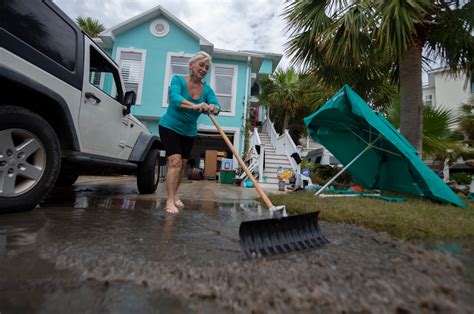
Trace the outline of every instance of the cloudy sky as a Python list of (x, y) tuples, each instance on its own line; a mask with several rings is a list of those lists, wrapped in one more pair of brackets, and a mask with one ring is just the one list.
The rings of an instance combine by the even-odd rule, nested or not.
[[(283, 54), (283, 46), (287, 39), (284, 30), (285, 23), (281, 15), (284, 5), (282, 0), (151, 0), (54, 0), (54, 2), (74, 20), (77, 16), (90, 17), (98, 20), (108, 28), (144, 12), (158, 5), (162, 5), (166, 9), (205, 38), (212, 42), (216, 48), (235, 50), (257, 50)], [(280, 64), (284, 69), (288, 66), (289, 60), (284, 56)]]

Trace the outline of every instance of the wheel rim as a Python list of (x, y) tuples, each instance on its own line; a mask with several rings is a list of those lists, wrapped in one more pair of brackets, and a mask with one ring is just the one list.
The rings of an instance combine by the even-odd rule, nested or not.
[(46, 169), (46, 150), (41, 140), (35, 134), (23, 129), (8, 129), (0, 131), (0, 195), (7, 197), (14, 197), (25, 193), (32, 189), (41, 179)]

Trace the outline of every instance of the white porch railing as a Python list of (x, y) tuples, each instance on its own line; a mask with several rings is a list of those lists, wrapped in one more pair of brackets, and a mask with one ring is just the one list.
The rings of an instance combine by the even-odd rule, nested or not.
[(255, 128), (249, 140), (249, 144), (251, 149), (255, 149), (256, 153), (258, 151), (254, 148), (258, 145), (260, 147), (257, 160), (258, 160), (258, 176), (259, 182), (263, 182), (264, 178), (263, 179), (264, 163), (265, 154), (264, 147), (261, 143), (261, 141), (257, 128)]
[(275, 130), (274, 125), (268, 116), (261, 128), (269, 135), (272, 145), (276, 148), (276, 153), (281, 154), (285, 154), (290, 162), (294, 172), (298, 170), (298, 165), (294, 159), (294, 158), (290, 156), (296, 153), (300, 154), (300, 151), (298, 150), (287, 129), (285, 129), (283, 134), (279, 135)]

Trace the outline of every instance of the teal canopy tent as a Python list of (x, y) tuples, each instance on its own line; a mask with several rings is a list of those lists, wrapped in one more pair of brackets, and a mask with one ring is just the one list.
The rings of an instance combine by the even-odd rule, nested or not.
[[(405, 193), (429, 198), (437, 201), (450, 203), (462, 207), (466, 207), (456, 194), (419, 158), (415, 149), (382, 115), (372, 111), (362, 98), (346, 84), (322, 107), (314, 113), (304, 119), (310, 135), (315, 141), (323, 145), (345, 166), (339, 174), (346, 169), (358, 184), (367, 189), (377, 189)], [(315, 194), (316, 195), (326, 188), (329, 182)]]

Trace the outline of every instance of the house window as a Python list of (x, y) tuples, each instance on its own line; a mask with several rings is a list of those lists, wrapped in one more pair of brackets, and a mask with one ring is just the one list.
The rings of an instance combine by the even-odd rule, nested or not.
[(425, 96), (424, 103), (425, 106), (431, 106), (433, 105), (432, 96), (433, 95), (429, 94)]
[(237, 77), (237, 66), (231, 65), (214, 65), (212, 73), (212, 85), (221, 106), (221, 111), (223, 115), (227, 114), (235, 114), (235, 101)]
[(141, 103), (141, 99), (143, 84), (144, 69), (146, 57), (146, 51), (139, 49), (124, 49), (118, 48), (118, 63), (120, 67), (121, 71), (122, 78), (124, 82), (125, 87), (125, 91), (135, 91), (137, 95), (136, 103), (139, 104)]
[(192, 57), (180, 56), (171, 56), (170, 65), (170, 74), (168, 78), (169, 80), (175, 75), (181, 76), (185, 76), (189, 74), (189, 67), (188, 65), (191, 58)]
[(188, 65), (192, 55), (176, 54), (168, 54), (168, 60), (165, 77), (165, 83), (163, 95), (163, 107), (168, 107), (168, 93), (169, 85), (173, 76), (185, 76), (189, 74), (189, 67)]

